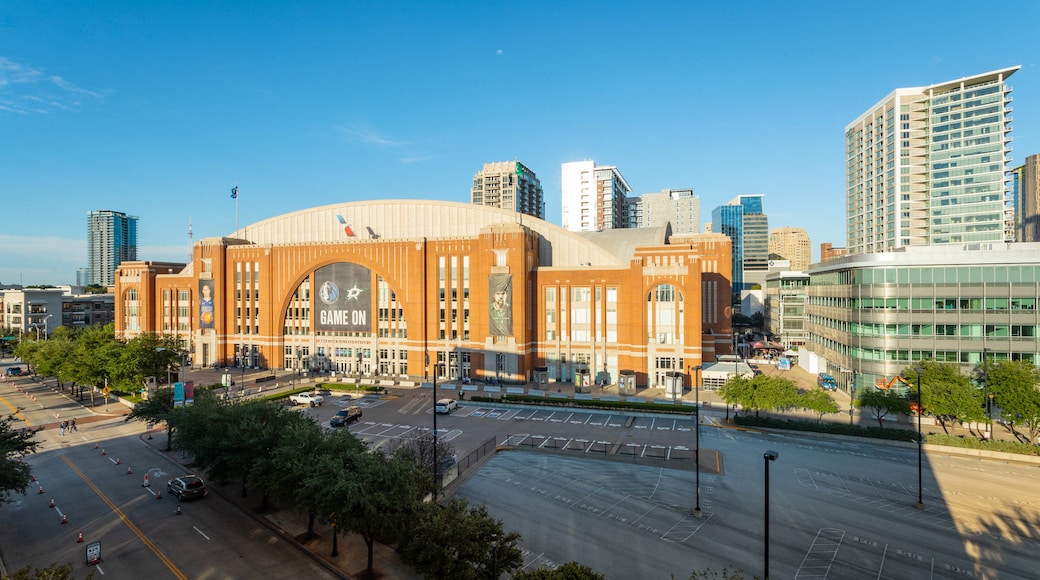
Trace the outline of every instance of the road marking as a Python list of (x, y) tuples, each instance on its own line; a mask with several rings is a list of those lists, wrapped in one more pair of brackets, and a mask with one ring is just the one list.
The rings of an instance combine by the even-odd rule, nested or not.
[(210, 540), (210, 538), (198, 528), (194, 526), (193, 525), (193, 529), (203, 537), (207, 540)]
[(179, 580), (188, 580), (188, 578), (169, 558), (163, 551), (142, 532), (81, 470), (65, 455), (60, 456), (78, 476), (79, 475), (83, 480), (109, 507), (116, 515), (163, 563)]
[(845, 535), (845, 530), (833, 528), (822, 528), (818, 532), (806, 554), (795, 576), (796, 580), (808, 578), (826, 578), (832, 566)]

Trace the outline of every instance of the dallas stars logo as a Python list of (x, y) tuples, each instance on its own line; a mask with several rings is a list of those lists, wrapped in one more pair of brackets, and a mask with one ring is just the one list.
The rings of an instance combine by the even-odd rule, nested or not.
[(364, 289), (358, 288), (355, 282), (355, 285), (347, 291), (345, 298), (347, 301), (354, 300), (359, 300), (360, 296)]

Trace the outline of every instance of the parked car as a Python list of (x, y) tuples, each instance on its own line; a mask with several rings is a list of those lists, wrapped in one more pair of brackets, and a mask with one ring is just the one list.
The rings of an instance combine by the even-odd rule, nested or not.
[(8, 367), (5, 372), (6, 376), (21, 376), (23, 373), (23, 369), (20, 367)]
[(292, 403), (299, 405), (304, 405), (309, 404), (311, 407), (320, 406), (324, 400), (322, 396), (314, 393), (306, 392), (292, 395), (289, 398)]
[(351, 406), (337, 412), (331, 419), (329, 423), (331, 427), (342, 427), (351, 421), (358, 420), (362, 417), (362, 409), (358, 406)]
[(435, 402), (435, 412), (439, 414), (449, 414), (458, 408), (458, 402), (452, 399), (441, 399)]
[(167, 488), (168, 494), (176, 496), (180, 500), (204, 497), (207, 493), (206, 487), (203, 480), (199, 477), (195, 475), (189, 474), (168, 481)]

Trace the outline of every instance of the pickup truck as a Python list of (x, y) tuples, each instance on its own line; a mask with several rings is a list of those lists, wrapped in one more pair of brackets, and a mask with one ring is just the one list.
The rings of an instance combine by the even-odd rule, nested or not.
[(309, 404), (311, 407), (320, 406), (323, 401), (323, 397), (320, 395), (308, 392), (291, 395), (289, 398), (292, 403), (299, 405)]

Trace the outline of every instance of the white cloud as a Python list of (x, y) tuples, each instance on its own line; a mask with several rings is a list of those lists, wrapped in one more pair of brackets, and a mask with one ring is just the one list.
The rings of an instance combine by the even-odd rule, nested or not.
[(84, 89), (58, 75), (49, 75), (37, 68), (23, 65), (0, 55), (0, 111), (22, 114), (31, 114), (46, 113), (56, 110), (66, 110), (78, 107), (86, 100), (99, 100), (105, 97), (105, 93)]
[(372, 128), (362, 125), (363, 126), (348, 127), (344, 126), (338, 127), (338, 131), (349, 139), (356, 142), (387, 147), (397, 147), (407, 145), (407, 142), (390, 138), (380, 134)]

